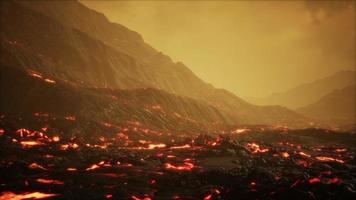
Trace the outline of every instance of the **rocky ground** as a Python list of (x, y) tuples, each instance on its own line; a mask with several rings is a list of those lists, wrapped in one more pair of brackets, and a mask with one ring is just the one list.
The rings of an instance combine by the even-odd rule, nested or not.
[(59, 199), (131, 199), (135, 200), (166, 199), (286, 199), (356, 199), (356, 188), (355, 135), (351, 133), (340, 133), (320, 129), (290, 130), (284, 127), (250, 127), (228, 128), (216, 132), (176, 133), (149, 129), (136, 121), (127, 121), (119, 125), (89, 121), (82, 121), (74, 116), (58, 117), (45, 113), (35, 113), (30, 116), (14, 116), (2, 115), (0, 125), (1, 158), (0, 163), (0, 199), (40, 199), (44, 198)]

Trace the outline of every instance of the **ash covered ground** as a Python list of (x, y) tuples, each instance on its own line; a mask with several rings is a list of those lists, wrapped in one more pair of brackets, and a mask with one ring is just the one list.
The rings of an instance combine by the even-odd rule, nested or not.
[(290, 130), (285, 127), (232, 127), (210, 132), (176, 133), (151, 129), (136, 121), (126, 121), (121, 124), (114, 124), (83, 120), (74, 116), (59, 117), (46, 113), (36, 113), (26, 116), (18, 116), (2, 114), (1, 119), (0, 141), (1, 145), (0, 179), (1, 199), (131, 199), (135, 200), (166, 199), (287, 199), (354, 199), (356, 195), (355, 186), (356, 182), (355, 141), (355, 133), (337, 132), (319, 129)]

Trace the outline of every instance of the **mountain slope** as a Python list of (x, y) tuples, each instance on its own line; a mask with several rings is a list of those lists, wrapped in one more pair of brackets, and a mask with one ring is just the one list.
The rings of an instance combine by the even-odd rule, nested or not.
[(192, 71), (181, 63), (174, 63), (168, 56), (164, 55), (145, 43), (139, 34), (130, 30), (123, 26), (118, 24), (109, 22), (104, 15), (88, 8), (76, 1), (36, 1), (32, 2), (24, 1), (17, 2), (57, 21), (63, 25), (68, 27), (72, 27), (98, 40), (120, 53), (125, 54), (133, 58), (141, 67), (141, 73), (136, 73), (135, 78), (153, 86), (174, 93), (186, 96), (199, 97), (208, 91), (213, 89), (211, 86), (205, 83), (191, 72)]
[[(140, 74), (143, 67), (137, 64), (133, 58), (108, 47), (101, 42), (90, 37), (86, 34), (70, 27), (63, 26), (55, 20), (52, 19), (11, 2), (2, 3), (1, 18), (2, 31), (1, 32), (2, 47), (8, 52), (9, 56), (14, 56), (14, 59), (19, 59), (24, 68), (30, 68), (54, 76), (76, 82), (81, 82), (88, 86), (105, 87), (115, 87), (127, 89), (148, 86), (150, 85), (132, 77), (131, 74)], [(9, 57), (3, 56), (7, 59)]]
[[(139, 35), (119, 25), (110, 23), (104, 16), (89, 9), (77, 2), (67, 1), (59, 3), (55, 1), (10, 1), (1, 3), (1, 24), (2, 28), (1, 35), (2, 61), (9, 66), (15, 66), (26, 70), (31, 69), (58, 80), (62, 80), (77, 87), (124, 89), (153, 88), (161, 89), (174, 94), (193, 98), (215, 107), (226, 117), (225, 122), (231, 124), (241, 123), (258, 124), (280, 124), (299, 125), (304, 124), (305, 118), (287, 109), (277, 106), (260, 107), (247, 103), (226, 90), (216, 89), (202, 81), (181, 63), (174, 63), (166, 56), (154, 50), (144, 43)], [(117, 44), (122, 46), (107, 45), (116, 40)], [(60, 13), (59, 17), (52, 13)]]
[(297, 111), (305, 115), (315, 119), (321, 120), (327, 123), (334, 124), (339, 124), (343, 125), (352, 124), (356, 124), (356, 85), (351, 85), (344, 88), (336, 90), (322, 97), (321, 99), (314, 103), (299, 109)]
[(294, 109), (306, 106), (320, 99), (320, 98), (336, 89), (340, 89), (355, 83), (356, 76), (355, 71), (340, 71), (328, 77), (319, 79), (309, 83), (303, 84), (295, 88), (289, 90), (285, 92), (272, 94), (272, 95), (266, 98), (250, 98), (249, 100), (254, 103), (262, 105), (280, 105), (285, 106), (289, 108)]
[(85, 121), (93, 121), (98, 123), (107, 122), (111, 124), (120, 124), (130, 121), (138, 122), (146, 126), (159, 130), (182, 131), (192, 131), (200, 129), (208, 131), (213, 125), (225, 124), (228, 117), (221, 113), (216, 108), (196, 100), (170, 94), (161, 90), (153, 89), (120, 90), (100, 89), (77, 87), (60, 80), (56, 80), (50, 79), (42, 74), (33, 71), (25, 72), (23, 70), (1, 63), (1, 92), (6, 95), (1, 101), (0, 113), (7, 115), (12, 115), (25, 116), (30, 114), (41, 113), (64, 117), (73, 116), (77, 119)]

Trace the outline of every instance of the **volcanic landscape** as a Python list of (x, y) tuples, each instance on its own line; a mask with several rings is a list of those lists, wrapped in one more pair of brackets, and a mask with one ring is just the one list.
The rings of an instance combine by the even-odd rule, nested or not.
[(225, 199), (356, 199), (356, 134), (354, 126), (339, 126), (315, 120), (280, 106), (258, 106), (248, 103), (225, 90), (215, 88), (199, 79), (181, 63), (175, 63), (166, 56), (146, 44), (138, 34), (120, 25), (109, 22), (102, 14), (91, 10), (76, 1), (8, 1), (1, 3), (1, 97), (0, 124), (0, 200), (45, 199), (129, 199), (133, 200), (198, 199), (204, 200)]

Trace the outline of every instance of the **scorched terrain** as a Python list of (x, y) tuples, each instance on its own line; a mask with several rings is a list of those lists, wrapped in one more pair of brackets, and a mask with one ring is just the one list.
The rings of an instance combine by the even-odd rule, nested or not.
[(356, 199), (355, 128), (353, 124), (330, 124), (306, 117), (294, 111), (281, 106), (259, 106), (248, 103), (228, 91), (216, 88), (200, 79), (182, 63), (173, 61), (168, 57), (145, 43), (140, 35), (119, 24), (109, 22), (104, 15), (88, 8), (76, 1), (1, 1), (1, 47), (0, 51), (1, 77), (0, 138), (0, 200), (47, 199), (128, 199), (136, 200), (195, 199), (207, 200), (220, 199)]

